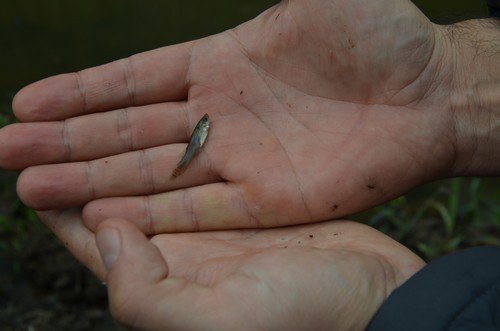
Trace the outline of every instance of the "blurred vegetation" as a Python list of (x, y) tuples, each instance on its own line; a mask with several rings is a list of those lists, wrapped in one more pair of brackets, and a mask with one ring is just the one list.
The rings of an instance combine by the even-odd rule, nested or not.
[[(0, 174), (0, 314), (0, 325), (4, 326), (13, 324), (6, 317), (12, 304), (8, 300), (14, 295), (25, 297), (19, 293), (19, 288), (14, 280), (18, 279), (27, 284), (25, 273), (26, 268), (25, 259), (29, 244), (37, 230), (46, 231), (38, 220), (34, 212), (22, 204), (16, 195), (15, 190), (15, 185), (17, 174), (12, 172), (1, 171)], [(0, 127), (5, 126), (15, 121), (11, 111), (10, 105), (0, 105)], [(18, 309), (13, 309), (13, 315), (19, 315)]]
[[(31, 228), (38, 227), (39, 223), (34, 212), (22, 204), (15, 194), (15, 173), (2, 172), (0, 175), (0, 196), (2, 202), (0, 206), (0, 259), (14, 259), (20, 254), (29, 234)], [(0, 128), (12, 123), (15, 121), (11, 109), (10, 105), (0, 105)], [(16, 270), (20, 269), (17, 263), (13, 265)]]
[(15, 195), (15, 177), (13, 173), (9, 178), (2, 178), (0, 185), (1, 194), (2, 201), (9, 203), (3, 206), (4, 207), (0, 216), (0, 259), (5, 260), (11, 260), (13, 271), (17, 273), (20, 269), (19, 258), (23, 253), (26, 243), (29, 239), (31, 233), (42, 227), (34, 211), (24, 206)]
[(409, 247), (423, 258), (428, 261), (460, 249), (482, 245), (500, 245), (500, 180), (491, 178), (486, 179), (476, 178), (453, 178), (417, 188), (405, 195), (365, 213), (355, 217), (376, 228)]

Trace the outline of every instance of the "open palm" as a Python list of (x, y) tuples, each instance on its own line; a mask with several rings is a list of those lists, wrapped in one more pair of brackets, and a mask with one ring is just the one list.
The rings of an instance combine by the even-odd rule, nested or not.
[(382, 234), (366, 226), (346, 221), (325, 222), (313, 225), (261, 230), (248, 230), (156, 235), (149, 240), (131, 223), (121, 220), (109, 220), (100, 225), (98, 240), (101, 231), (117, 230), (122, 244), (119, 255), (106, 276), (94, 240), (94, 234), (83, 226), (77, 212), (52, 213), (41, 213), (42, 219), (50, 226), (57, 226), (56, 233), (65, 243), (69, 240), (70, 250), (93, 271), (107, 282), (111, 311), (117, 320), (141, 330), (316, 330), (363, 330), (389, 294), (423, 266), (424, 262), (403, 246)]
[[(14, 104), (16, 115), (23, 121), (38, 121), (9, 126), (0, 132), (2, 166), (25, 169), (19, 180), (18, 192), (25, 203), (38, 210), (56, 209), (84, 205), (83, 218), (91, 230), (108, 217), (121, 217), (136, 222), (145, 233), (151, 234), (175, 231), (280, 226), (335, 218), (362, 210), (392, 198), (420, 183), (445, 175), (453, 161), (451, 114), (439, 90), (443, 87), (439, 77), (441, 51), (435, 40), (440, 32), (407, 0), (361, 1), (294, 0), (282, 2), (251, 21), (218, 35), (141, 54), (100, 67), (50, 78), (27, 87), (17, 95)], [(171, 181), (170, 175), (182, 155), (192, 129), (204, 113), (209, 113), (212, 123), (208, 139), (200, 154), (181, 177)]]

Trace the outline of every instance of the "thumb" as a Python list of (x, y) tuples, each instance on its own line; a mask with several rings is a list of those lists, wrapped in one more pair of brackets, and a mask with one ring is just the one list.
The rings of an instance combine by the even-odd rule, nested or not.
[(154, 305), (153, 298), (156, 285), (168, 277), (168, 267), (158, 248), (150, 242), (142, 232), (132, 223), (119, 219), (111, 219), (101, 223), (96, 232), (96, 242), (101, 256), (107, 271), (106, 279), (111, 313), (119, 322), (136, 327), (148, 321), (149, 316), (141, 316), (145, 306)]

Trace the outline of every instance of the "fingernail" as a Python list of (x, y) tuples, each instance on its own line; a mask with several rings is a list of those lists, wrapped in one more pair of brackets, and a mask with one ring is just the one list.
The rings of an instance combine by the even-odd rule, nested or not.
[(106, 268), (109, 271), (114, 263), (117, 259), (119, 255), (121, 246), (119, 234), (117, 230), (112, 228), (106, 228), (99, 231), (96, 236), (96, 242), (103, 261)]

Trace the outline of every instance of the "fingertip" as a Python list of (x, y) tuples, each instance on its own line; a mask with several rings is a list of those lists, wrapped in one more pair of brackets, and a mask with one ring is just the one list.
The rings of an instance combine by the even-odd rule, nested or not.
[(54, 204), (53, 192), (58, 189), (56, 189), (57, 184), (54, 182), (42, 180), (34, 167), (30, 167), (21, 172), (16, 183), (16, 189), (19, 199), (27, 206), (37, 211), (45, 211), (55, 209), (50, 207)]
[(17, 123), (11, 124), (0, 129), (0, 167), (10, 170), (17, 170), (41, 164), (53, 163), (55, 161), (60, 161), (65, 159), (68, 153), (67, 147), (62, 144), (60, 131), (58, 123), (52, 123), (47, 122), (43, 123)]
[(74, 106), (74, 101), (82, 99), (73, 88), (74, 83), (74, 79), (67, 74), (62, 74), (38, 81), (23, 88), (15, 95), (12, 104), (13, 114), (22, 122), (55, 120), (64, 119), (62, 115)]
[(28, 168), (21, 172), (17, 180), (16, 187), (17, 194), (19, 198), (23, 204), (36, 210), (42, 210), (39, 201), (41, 194), (45, 195), (44, 192), (38, 192), (37, 190), (33, 190), (33, 186), (29, 184), (34, 181), (33, 168)]
[(108, 289), (108, 295), (111, 314), (117, 319), (126, 324), (134, 315), (133, 325), (137, 326), (137, 318), (145, 301), (151, 301), (151, 295), (157, 291), (156, 286), (158, 281), (168, 276), (168, 268), (157, 247), (152, 244), (133, 224), (122, 219), (112, 218), (104, 221), (97, 227), (96, 238), (96, 243), (107, 273), (105, 278)]
[(15, 116), (20, 122), (32, 121), (36, 119), (39, 112), (42, 107), (44, 94), (40, 90), (40, 85), (43, 85), (43, 80), (26, 86), (17, 92), (13, 99), (12, 105), (12, 109)]
[(102, 209), (96, 206), (96, 201), (91, 201), (84, 206), (82, 212), (82, 216), (84, 225), (91, 231), (96, 232), (99, 225), (109, 218), (102, 214)]
[(88, 191), (79, 189), (85, 186), (85, 176), (78, 176), (74, 170), (71, 177), (63, 175), (63, 165), (42, 165), (30, 167), (21, 172), (18, 178), (16, 189), (19, 197), (24, 204), (38, 211), (43, 211), (75, 207), (81, 205), (82, 195)]
[(7, 170), (15, 170), (19, 169), (17, 165), (17, 161), (21, 155), (18, 154), (19, 149), (17, 145), (17, 141), (12, 139), (15, 129), (18, 124), (11, 124), (0, 129), (0, 167)]
[(110, 270), (113, 266), (120, 254), (121, 248), (121, 237), (118, 229), (114, 227), (103, 227), (97, 231), (96, 236), (96, 243), (106, 270)]
[(157, 247), (132, 223), (123, 219), (117, 218), (110, 218), (100, 223), (96, 229), (96, 240), (102, 259), (108, 270), (107, 280), (110, 285), (122, 288), (124, 283), (128, 284), (135, 283), (145, 285), (157, 282), (159, 280), (166, 278), (168, 274), (168, 267), (162, 255)]
[(27, 88), (25, 87), (24, 87), (16, 93), (13, 99), (12, 104), (12, 109), (13, 113), (18, 120), (23, 121), (23, 111), (26, 107), (25, 106), (24, 98), (25, 92), (23, 91)]

